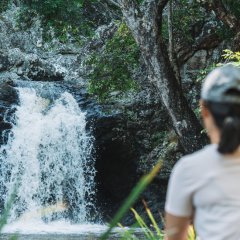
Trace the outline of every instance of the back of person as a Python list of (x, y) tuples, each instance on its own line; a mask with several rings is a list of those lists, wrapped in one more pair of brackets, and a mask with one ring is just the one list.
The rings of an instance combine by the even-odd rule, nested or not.
[[(193, 208), (194, 216), (194, 224), (197, 232), (202, 239), (218, 240), (221, 239), (240, 239), (240, 228), (238, 223), (240, 223), (240, 158), (227, 158), (217, 152), (217, 145), (211, 144), (200, 151), (196, 153), (181, 159), (178, 164), (182, 166), (176, 166), (176, 171), (181, 171), (182, 176), (175, 185), (175, 188), (180, 190), (178, 187), (179, 180), (187, 182), (186, 189), (181, 192), (177, 191), (180, 196), (184, 194), (183, 191), (192, 192), (192, 207), (190, 204), (187, 208)], [(183, 216), (193, 209), (187, 209), (183, 212), (184, 206), (179, 206), (183, 211), (178, 213)], [(168, 210), (172, 210), (167, 207)]]
[[(167, 225), (166, 230), (169, 240), (179, 240), (186, 239), (186, 228), (192, 219), (197, 233), (201, 240), (236, 240), (240, 238), (240, 147), (240, 70), (236, 67), (228, 64), (224, 69), (225, 75), (220, 71), (210, 74), (203, 87), (202, 98), (205, 102), (208, 116), (203, 116), (208, 133), (212, 143), (201, 150), (186, 156), (178, 161), (173, 170), (169, 183), (167, 198), (165, 209), (167, 214)], [(235, 70), (235, 77), (227, 75)], [(226, 93), (232, 93), (225, 98)], [(227, 103), (223, 101), (227, 99)]]

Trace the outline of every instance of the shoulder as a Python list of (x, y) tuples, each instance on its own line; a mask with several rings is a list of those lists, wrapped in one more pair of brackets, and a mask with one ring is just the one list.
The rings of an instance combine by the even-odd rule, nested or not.
[(173, 173), (184, 175), (186, 176), (197, 177), (204, 172), (205, 174), (211, 166), (215, 164), (216, 156), (216, 145), (211, 145), (206, 146), (202, 149), (191, 154), (189, 154), (181, 158), (175, 165), (173, 169)]
[(197, 164), (202, 165), (203, 165), (206, 163), (210, 164), (216, 157), (217, 150), (217, 146), (212, 144), (206, 146), (202, 149), (191, 154), (189, 154), (181, 158), (176, 164), (177, 165), (181, 166), (185, 166), (185, 167), (189, 166), (189, 167)]
[(208, 163), (212, 159), (214, 159), (214, 146), (210, 145), (203, 148), (203, 149), (192, 154), (187, 155), (180, 159), (175, 165), (172, 172), (169, 182), (167, 194), (167, 198), (165, 208), (165, 210), (173, 215), (178, 216), (191, 216), (193, 212), (193, 204), (192, 199), (194, 194), (204, 181), (204, 179), (206, 176), (205, 174), (209, 168)]

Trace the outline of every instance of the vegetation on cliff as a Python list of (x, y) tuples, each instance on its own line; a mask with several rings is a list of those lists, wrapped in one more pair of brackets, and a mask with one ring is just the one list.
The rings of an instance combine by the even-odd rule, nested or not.
[(52, 37), (48, 33), (49, 30), (53, 29), (56, 35), (63, 43), (67, 42), (69, 35), (76, 41), (80, 41), (82, 36), (88, 37), (92, 36), (97, 25), (98, 24), (104, 24), (106, 21), (103, 14), (101, 17), (101, 12), (94, 14), (93, 13), (98, 4), (99, 4), (97, 0), (71, 0), (67, 1), (63, 0), (20, 0), (21, 7), (21, 11), (18, 20), (20, 27), (25, 28), (29, 27), (32, 23), (34, 16), (41, 15), (44, 28), (44, 35), (46, 40)]
[[(87, 62), (91, 69), (89, 73), (89, 92), (97, 96), (99, 100), (108, 99), (111, 93), (116, 91), (125, 92), (136, 88), (137, 84), (135, 75), (136, 71), (141, 71), (138, 66), (144, 66), (142, 74), (147, 76), (145, 86), (152, 85), (159, 97), (171, 121), (170, 125), (174, 130), (185, 152), (191, 152), (206, 144), (206, 136), (202, 132), (202, 127), (192, 108), (189, 104), (189, 96), (185, 93), (183, 69), (190, 59), (200, 51), (210, 51), (227, 41), (231, 50), (236, 50), (240, 42), (239, 16), (240, 12), (240, 3), (229, 0), (213, 0), (209, 1), (201, 0), (190, 1), (186, 0), (95, 0), (88, 1), (84, 0), (55, 1), (51, 0), (21, 0), (15, 2), (21, 6), (19, 18), (19, 25), (25, 27), (33, 21), (33, 15), (41, 15), (44, 35), (48, 38), (52, 28), (63, 43), (68, 41), (81, 43), (82, 38), (90, 37), (92, 41), (96, 41), (95, 30), (100, 26), (112, 23), (116, 26), (114, 31), (105, 39), (101, 39), (102, 43), (97, 48), (89, 50), (92, 54)], [(1, 10), (4, 10), (11, 1), (4, 0)]]
[(89, 86), (89, 91), (90, 93), (98, 96), (99, 100), (106, 100), (109, 96), (110, 93), (116, 91), (125, 92), (131, 89), (137, 89), (137, 84), (133, 78), (134, 71), (136, 71), (139, 66), (140, 53), (139, 49), (134, 40), (127, 26), (123, 23), (121, 23), (111, 39), (107, 40), (106, 44), (103, 50), (100, 52), (93, 53), (90, 57), (87, 64), (91, 65), (93, 68), (89, 75), (90, 79)]

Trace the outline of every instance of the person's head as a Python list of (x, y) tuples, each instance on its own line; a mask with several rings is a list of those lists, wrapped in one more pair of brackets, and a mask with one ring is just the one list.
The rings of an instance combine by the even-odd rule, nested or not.
[(202, 114), (203, 120), (211, 141), (218, 144), (218, 151), (223, 154), (230, 154), (235, 152), (239, 148), (240, 144), (240, 68), (232, 64), (227, 64), (213, 70), (206, 78), (202, 86), (201, 99)]

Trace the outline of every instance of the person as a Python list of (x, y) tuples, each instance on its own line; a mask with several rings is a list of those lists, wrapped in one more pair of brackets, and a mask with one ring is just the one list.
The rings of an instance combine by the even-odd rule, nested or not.
[(193, 221), (194, 226), (198, 237), (202, 240), (236, 240), (240, 239), (240, 136), (240, 68), (231, 63), (215, 68), (206, 78), (202, 87), (200, 104), (203, 121), (211, 143), (195, 153), (182, 157), (174, 166), (169, 182), (165, 207), (166, 216), (165, 223), (166, 240), (183, 240), (187, 239), (187, 232), (189, 224)]

